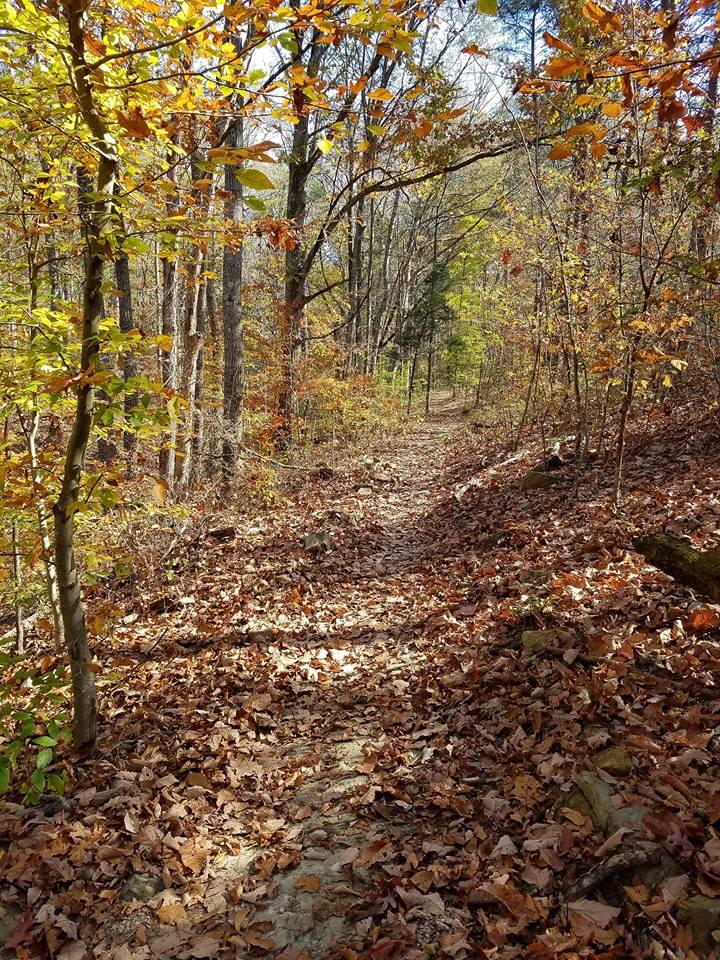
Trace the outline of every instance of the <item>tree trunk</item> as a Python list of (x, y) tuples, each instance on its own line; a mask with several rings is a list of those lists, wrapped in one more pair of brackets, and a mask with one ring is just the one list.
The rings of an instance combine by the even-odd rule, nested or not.
[[(170, 340), (169, 350), (160, 350), (159, 363), (161, 380), (164, 386), (173, 392), (177, 392), (179, 367), (178, 350), (178, 263), (174, 240), (172, 249), (163, 259), (162, 268), (161, 334)], [(160, 474), (171, 488), (174, 483), (176, 454), (177, 424), (177, 409), (172, 402), (169, 429), (160, 452), (159, 463)], [(171, 165), (167, 179), (172, 183), (176, 181), (175, 155), (172, 151), (169, 158)], [(172, 198), (167, 205), (167, 216), (174, 216), (177, 211), (177, 202)]]
[[(87, 749), (94, 747), (97, 734), (96, 692), (82, 599), (75, 547), (75, 519), (86, 452), (92, 428), (95, 390), (88, 376), (77, 387), (75, 416), (67, 445), (62, 480), (58, 499), (54, 507), (56, 565), (60, 595), (60, 603), (72, 677), (74, 716), (74, 738), (76, 746)], [(87, 200), (86, 256), (84, 267), (81, 370), (90, 373), (96, 368), (99, 358), (99, 328), (103, 313), (102, 291), (105, 262), (112, 255), (107, 239), (112, 230), (113, 194), (117, 168), (114, 140), (96, 109), (93, 97), (89, 69), (84, 58), (83, 22), (85, 5), (81, 0), (66, 0), (65, 12), (68, 23), (75, 92), (83, 120), (90, 131), (97, 160), (97, 171), (93, 194)]]
[[(236, 462), (238, 446), (242, 439), (244, 376), (243, 314), (242, 294), (243, 274), (243, 247), (241, 238), (232, 238), (225, 241), (223, 252), (223, 273), (222, 284), (224, 357), (223, 380), (223, 462), (225, 473), (230, 475)], [(236, 228), (242, 221), (243, 194), (241, 185), (235, 175), (236, 166), (227, 164), (224, 171), (225, 207), (225, 220), (229, 227)], [(241, 116), (231, 120), (231, 127), (225, 141), (228, 147), (241, 147), (243, 137), (243, 124)]]
[[(118, 320), (120, 332), (127, 334), (135, 328), (132, 295), (129, 255), (121, 249), (115, 261), (115, 279), (118, 291)], [(127, 382), (138, 375), (138, 371), (136, 359), (132, 352), (128, 351), (123, 356), (123, 376), (126, 386), (124, 398), (124, 411), (126, 422), (130, 420), (133, 408), (137, 405), (138, 399), (137, 391), (127, 392)], [(126, 429), (123, 433), (123, 447), (127, 457), (127, 473), (133, 473), (137, 444), (137, 438), (134, 431)], [(124, 233), (123, 215), (119, 214), (118, 221), (121, 233)], [(115, 192), (117, 196), (120, 184), (116, 182)]]

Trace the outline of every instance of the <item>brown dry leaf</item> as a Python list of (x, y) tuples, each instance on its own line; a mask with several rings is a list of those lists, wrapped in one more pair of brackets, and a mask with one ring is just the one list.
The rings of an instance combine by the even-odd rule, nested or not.
[(174, 924), (184, 921), (188, 919), (186, 909), (179, 901), (165, 903), (155, 908), (155, 912), (161, 923)]
[(191, 838), (180, 845), (179, 851), (180, 857), (184, 865), (194, 874), (200, 874), (203, 870), (208, 859), (209, 855), (208, 849), (203, 841), (197, 838)]
[(315, 893), (321, 888), (321, 881), (319, 877), (311, 875), (303, 875), (298, 878), (295, 883), (295, 888), (305, 892)]
[(576, 915), (598, 927), (605, 929), (620, 914), (620, 908), (607, 905), (595, 900), (585, 899), (582, 899), (568, 903), (568, 909), (571, 918)]

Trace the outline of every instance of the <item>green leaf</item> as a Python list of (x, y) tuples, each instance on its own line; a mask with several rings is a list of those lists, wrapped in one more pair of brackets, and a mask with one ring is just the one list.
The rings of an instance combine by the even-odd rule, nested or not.
[(30, 780), (32, 785), (38, 793), (42, 794), (45, 788), (46, 778), (44, 773), (40, 770), (36, 770), (30, 775)]
[(497, 0), (477, 0), (477, 13), (496, 17), (497, 14)]
[(260, 212), (264, 212), (267, 208), (265, 203), (260, 198), (253, 196), (243, 197), (244, 204), (254, 210)]
[(65, 781), (63, 777), (54, 773), (52, 773), (47, 775), (47, 785), (57, 795), (63, 795), (65, 788)]
[(274, 185), (270, 179), (261, 171), (253, 168), (239, 171), (235, 174), (237, 180), (246, 187), (256, 190), (264, 190), (273, 189)]
[(53, 756), (53, 750), (50, 748), (45, 748), (38, 753), (36, 763), (37, 770), (41, 770), (48, 766), (52, 762)]
[[(55, 747), (58, 741), (51, 736), (44, 735), (33, 739), (33, 744), (43, 747)], [(48, 727), (49, 729), (52, 723), (55, 727), (57, 730), (57, 724), (54, 725), (54, 721), (50, 721)]]
[(0, 769), (0, 793), (4, 793), (8, 789), (10, 778), (10, 774), (11, 772), (10, 767), (4, 767)]

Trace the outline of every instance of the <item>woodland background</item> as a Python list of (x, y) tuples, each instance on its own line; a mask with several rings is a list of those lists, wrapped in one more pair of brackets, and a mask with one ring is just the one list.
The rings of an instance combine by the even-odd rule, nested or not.
[[(711, 446), (719, 384), (717, 214), (720, 178), (716, 122), (720, 16), (711, 0), (654, 3), (500, 2), (290, 2), (259, 0), (220, 7), (199, 3), (1, 0), (0, 7), (0, 401), (3, 429), (0, 462), (0, 587), (5, 631), (0, 652), (0, 790), (29, 806), (66, 793), (108, 731), (103, 697), (133, 681), (99, 663), (117, 649), (127, 616), (170, 610), (183, 557), (203, 538), (221, 543), (265, 517), (327, 501), (339, 477), (355, 477), (359, 491), (393, 477), (386, 450), (403, 450), (438, 486), (447, 483), (437, 464), (454, 443), (484, 469), (488, 450), (499, 462), (533, 468), (519, 482), (527, 493), (561, 485), (569, 524), (601, 470), (600, 514), (628, 538), (663, 527), (678, 536), (698, 531), (684, 501), (676, 524), (669, 493), (661, 522), (644, 525), (624, 470), (629, 442), (647, 443), (665, 429), (674, 480), (690, 468), (702, 489), (708, 477), (682, 446), (683, 426)], [(671, 562), (636, 542), (645, 556), (712, 601), (720, 600), (720, 576), (710, 555)], [(409, 438), (439, 393), (454, 412), (464, 411), (461, 441), (444, 432), (430, 459)], [(324, 559), (332, 541), (325, 527), (303, 532), (305, 551)], [(492, 615), (517, 628), (546, 625), (542, 617), (499, 610)], [(696, 628), (716, 629), (716, 608), (707, 606), (693, 618)], [(714, 548), (711, 528), (693, 546)], [(368, 453), (369, 482), (355, 475)], [(470, 521), (451, 513), (448, 530)]]

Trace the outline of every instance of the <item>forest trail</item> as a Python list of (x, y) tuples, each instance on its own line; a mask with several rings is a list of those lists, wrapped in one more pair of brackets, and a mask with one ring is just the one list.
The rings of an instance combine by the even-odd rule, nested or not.
[[(445, 395), (436, 398), (432, 414), (379, 453), (330, 477), (299, 479), (287, 498), (215, 537), (203, 517), (154, 591), (130, 592), (99, 658), (100, 757), (77, 764), (68, 800), (0, 821), (7, 870), (2, 895), (53, 943), (73, 935), (96, 956), (124, 960), (231, 958), (414, 960), (432, 955), (462, 959), (491, 944), (497, 958), (523, 956), (531, 943), (536, 956), (589, 955), (630, 935), (657, 936), (645, 904), (661, 902), (662, 924), (688, 888), (693, 843), (701, 864), (716, 854), (697, 824), (718, 818), (717, 700), (710, 698), (718, 661), (704, 633), (717, 629), (718, 616), (627, 549), (634, 526), (659, 523), (671, 504), (681, 524), (688, 509), (697, 519), (703, 539), (717, 525), (720, 443), (710, 419), (689, 429), (682, 410), (629, 450), (627, 473), (633, 492), (627, 514), (615, 517), (608, 506), (609, 473), (601, 462), (589, 469), (578, 502), (568, 500), (569, 477), (552, 489), (522, 493), (519, 480), (540, 455), (536, 448), (508, 458), (501, 443), (467, 430), (458, 405)], [(611, 891), (579, 897), (568, 914), (561, 891), (622, 844), (632, 851), (650, 838), (676, 850), (681, 873), (656, 891), (640, 886), (626, 904)], [(552, 646), (525, 649), (523, 630), (553, 627)], [(331, 549), (307, 549), (307, 534), (329, 535)], [(579, 783), (600, 791), (591, 810), (578, 792)], [(596, 772), (604, 747), (613, 747), (611, 768)], [(670, 449), (694, 469), (677, 472)]]

